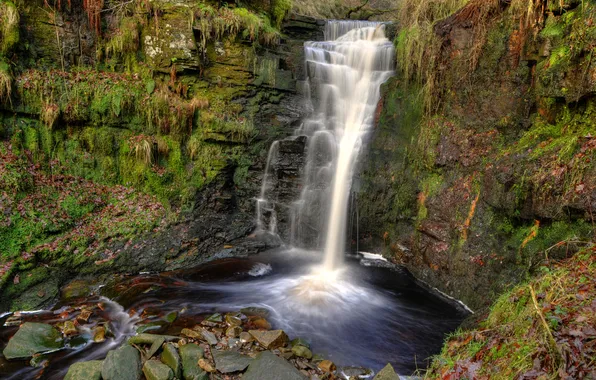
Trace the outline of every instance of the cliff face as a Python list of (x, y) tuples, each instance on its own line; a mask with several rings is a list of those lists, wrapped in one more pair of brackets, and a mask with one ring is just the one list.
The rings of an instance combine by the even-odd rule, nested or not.
[[(291, 134), (304, 109), (296, 83), (303, 75), (303, 41), (322, 39), (322, 23), (310, 17), (287, 16), (289, 2), (253, 2), (251, 8), (219, 7), (217, 3), (190, 1), (138, 1), (125, 3), (39, 0), (23, 2), (0, 1), (0, 6), (2, 21), (0, 63), (0, 198), (0, 232), (2, 309), (37, 308), (56, 295), (62, 279), (77, 273), (85, 275), (127, 271), (173, 269), (200, 263), (211, 255), (244, 254), (255, 249), (255, 241), (237, 242), (254, 228), (254, 198), (258, 195), (267, 149), (273, 140)], [(44, 286), (43, 296), (34, 295)]]
[(378, 125), (361, 166), (359, 202), (361, 249), (380, 249), (409, 268), (415, 275), (475, 308), (485, 307), (506, 287), (523, 279), (542, 261), (569, 255), (594, 237), (593, 211), (596, 207), (595, 157), (596, 127), (594, 120), (596, 64), (592, 56), (596, 35), (593, 19), (596, 9), (592, 3), (572, 1), (563, 3), (536, 1), (522, 7), (521, 2), (489, 2), (471, 1), (447, 18), (434, 20), (426, 49), (418, 56), (411, 50), (412, 42), (424, 38), (419, 21), (403, 22), (396, 43), (401, 56), (397, 75), (385, 85)]

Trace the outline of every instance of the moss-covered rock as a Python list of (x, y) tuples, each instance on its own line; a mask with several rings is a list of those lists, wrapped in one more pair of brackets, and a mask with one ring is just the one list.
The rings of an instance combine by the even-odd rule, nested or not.
[(17, 332), (9, 341), (3, 352), (4, 357), (8, 359), (24, 359), (29, 358), (36, 354), (48, 352), (60, 349), (63, 345), (63, 341), (60, 333), (49, 324), (26, 322), (21, 326)]

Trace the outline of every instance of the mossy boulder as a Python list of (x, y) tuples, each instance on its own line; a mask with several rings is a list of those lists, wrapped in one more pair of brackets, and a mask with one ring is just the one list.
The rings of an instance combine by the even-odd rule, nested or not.
[(32, 357), (35, 354), (45, 353), (59, 349), (63, 347), (63, 340), (60, 333), (55, 328), (48, 324), (42, 323), (38, 323), (26, 322), (9, 341), (2, 354), (8, 359), (24, 359)]
[(95, 360), (94, 361), (78, 362), (71, 365), (64, 379), (65, 380), (101, 380), (101, 372), (103, 361)]
[(117, 349), (108, 352), (106, 359), (104, 361), (101, 372), (103, 380), (138, 380), (141, 378), (142, 366), (140, 354), (136, 348), (128, 345), (125, 345)]
[(171, 368), (157, 360), (149, 360), (145, 362), (143, 368), (143, 372), (147, 380), (169, 380), (174, 379), (174, 374)]
[(184, 380), (197, 380), (208, 379), (208, 374), (199, 367), (198, 363), (199, 359), (203, 358), (204, 353), (203, 349), (196, 344), (192, 343), (187, 344), (182, 346), (179, 349), (183, 370), (183, 376)]

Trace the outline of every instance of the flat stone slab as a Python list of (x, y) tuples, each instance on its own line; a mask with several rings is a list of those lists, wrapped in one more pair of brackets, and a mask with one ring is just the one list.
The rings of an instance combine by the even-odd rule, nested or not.
[(48, 324), (42, 323), (25, 322), (17, 332), (9, 341), (3, 353), (6, 359), (23, 359), (32, 357), (34, 354), (43, 353), (54, 351), (63, 347), (63, 340), (60, 332)]
[(253, 360), (253, 359), (249, 357), (233, 351), (220, 351), (212, 350), (212, 354), (215, 362), (216, 368), (219, 372), (224, 373), (229, 373), (241, 371), (245, 370)]
[(308, 379), (298, 371), (293, 365), (269, 351), (263, 351), (257, 355), (257, 356), (249, 366), (242, 379), (245, 380), (303, 380)]

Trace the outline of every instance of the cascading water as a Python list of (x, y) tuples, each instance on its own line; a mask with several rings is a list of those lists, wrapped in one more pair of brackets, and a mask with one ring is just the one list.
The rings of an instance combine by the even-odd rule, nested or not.
[[(303, 171), (300, 198), (287, 207), (291, 214), (291, 245), (304, 248), (324, 249), (323, 270), (330, 271), (340, 267), (345, 249), (347, 212), (352, 176), (364, 135), (373, 125), (375, 110), (380, 97), (380, 85), (392, 75), (394, 66), (394, 49), (392, 44), (385, 36), (383, 23), (360, 21), (329, 21), (326, 25), (324, 42), (305, 42), (305, 53), (307, 74), (306, 97), (310, 102), (309, 106), (313, 114), (303, 122), (296, 135), (308, 137), (306, 163)], [(266, 195), (270, 185), (269, 161), (263, 183), (263, 190), (257, 206), (257, 217), (259, 229), (276, 233), (276, 200)], [(277, 154), (278, 142), (272, 145), (269, 160)], [(269, 211), (266, 219), (264, 210)]]
[[(326, 26), (326, 41), (305, 43), (307, 78), (304, 88), (312, 113), (291, 138), (275, 142), (270, 150), (257, 206), (258, 230), (268, 234), (276, 234), (286, 229), (291, 235), (281, 234), (293, 248), (267, 251), (244, 259), (221, 259), (192, 270), (160, 274), (142, 274), (111, 284), (104, 294), (116, 295), (113, 302), (101, 297), (101, 310), (93, 313), (106, 320), (114, 337), (98, 344), (91, 343), (91, 331), (99, 322), (90, 318), (89, 325), (78, 326), (88, 341), (82, 346), (70, 346), (55, 354), (47, 369), (25, 366), (10, 373), (11, 379), (40, 378), (58, 379), (63, 377), (69, 365), (77, 361), (100, 359), (134, 333), (138, 324), (162, 322), (156, 310), (180, 316), (168, 328), (174, 335), (204, 319), (205, 313), (237, 311), (247, 307), (265, 309), (272, 325), (287, 332), (289, 336), (308, 339), (312, 349), (339, 365), (364, 365), (377, 370), (390, 361), (398, 372), (410, 374), (418, 368), (419, 360), (439, 352), (445, 332), (454, 330), (464, 315), (443, 300), (421, 288), (399, 268), (374, 255), (344, 257), (350, 189), (355, 165), (365, 134), (372, 127), (381, 84), (391, 75), (394, 64), (393, 46), (385, 37), (383, 24), (357, 21), (329, 21)], [(76, 310), (70, 307), (46, 313), (45, 322), (54, 322), (63, 318), (62, 310)], [(219, 349), (233, 341), (223, 337), (214, 349)], [(323, 265), (313, 270), (311, 265), (319, 263), (324, 249)], [(2, 343), (1, 327), (8, 315), (0, 316), (0, 343)], [(93, 294), (86, 303), (92, 305), (99, 301)], [(337, 376), (349, 377), (340, 367)], [(287, 174), (280, 174), (279, 165), (285, 168)], [(4, 367), (0, 360), (0, 378)], [(300, 187), (300, 196), (293, 187)], [(294, 182), (300, 177), (300, 186)]]

